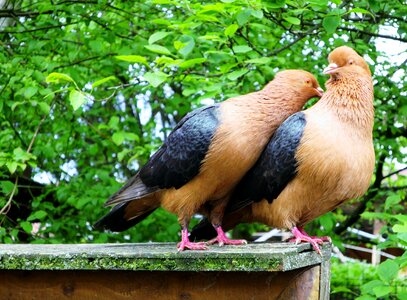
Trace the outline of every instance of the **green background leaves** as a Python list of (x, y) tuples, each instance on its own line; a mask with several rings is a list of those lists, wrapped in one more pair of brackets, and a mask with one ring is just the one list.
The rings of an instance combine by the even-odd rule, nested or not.
[[(186, 1), (72, 2), (39, 0), (34, 7), (30, 1), (11, 1), (9, 7), (3, 7), (0, 18), (5, 26), (1, 28), (0, 79), (0, 208), (7, 204), (17, 175), (19, 183), (11, 203), (9, 214), (1, 218), (0, 242), (72, 243), (85, 242), (148, 241), (177, 241), (179, 228), (175, 216), (160, 209), (136, 227), (122, 234), (94, 231), (90, 225), (107, 212), (102, 203), (142, 166), (159, 146), (178, 121), (188, 112), (203, 105), (258, 90), (274, 77), (277, 70), (301, 68), (313, 72), (322, 86), (328, 78), (320, 73), (328, 63), (327, 55), (333, 48), (346, 44), (352, 46), (368, 60), (374, 75), (376, 109), (374, 135), (377, 164), (371, 188), (362, 198), (308, 225), (310, 233), (331, 236), (338, 247), (342, 242), (351, 243), (346, 232), (347, 227), (362, 229), (378, 220), (385, 225), (379, 231), (386, 236), (385, 242), (369, 241), (381, 248), (407, 246), (406, 221), (401, 218), (405, 213), (406, 179), (399, 171), (405, 167), (407, 108), (406, 93), (406, 7), (400, 2), (321, 0), (297, 1), (248, 1), (233, 0), (213, 2)], [(383, 265), (373, 279), (381, 282), (375, 290), (361, 290), (363, 297), (394, 297), (394, 289), (388, 290), (394, 282), (394, 265)], [(48, 224), (38, 227), (38, 232), (31, 234), (32, 223)], [(405, 257), (395, 261), (399, 269), (406, 265)], [(243, 227), (248, 233), (260, 227), (256, 226)]]

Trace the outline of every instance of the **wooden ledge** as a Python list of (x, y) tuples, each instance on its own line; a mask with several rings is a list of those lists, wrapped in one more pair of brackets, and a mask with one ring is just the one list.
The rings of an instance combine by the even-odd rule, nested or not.
[(263, 272), (286, 271), (310, 266), (319, 265), (329, 260), (331, 253), (331, 246), (326, 242), (322, 247), (322, 257), (312, 250), (310, 244), (303, 244), (297, 245), (290, 243), (255, 243), (239, 246), (212, 246), (206, 251), (191, 251), (177, 252), (175, 243), (138, 243), (133, 244), (6, 244), (0, 245), (0, 269), (7, 270), (112, 270), (135, 271), (229, 271)]

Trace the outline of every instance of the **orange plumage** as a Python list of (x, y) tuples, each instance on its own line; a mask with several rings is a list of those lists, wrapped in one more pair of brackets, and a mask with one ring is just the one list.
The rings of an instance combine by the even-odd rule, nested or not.
[[(345, 46), (335, 49), (329, 56), (330, 65), (323, 72), (332, 76), (326, 84), (327, 90), (321, 98), (314, 106), (287, 119), (276, 132), (256, 165), (239, 185), (229, 204), (223, 223), (228, 230), (240, 222), (261, 222), (274, 227), (290, 229), (296, 237), (296, 241), (307, 241), (312, 243), (315, 249), (319, 251), (318, 244), (324, 240), (309, 237), (302, 228), (312, 220), (334, 209), (345, 201), (362, 196), (368, 188), (373, 173), (375, 158), (372, 136), (374, 112), (373, 103), (373, 87), (370, 70), (364, 59), (351, 48)], [(197, 230), (191, 234), (199, 238), (200, 234)], [(205, 228), (202, 223), (199, 230)]]
[(116, 204), (110, 213), (98, 222), (97, 226), (120, 231), (126, 229), (142, 220), (155, 209), (160, 206), (177, 215), (182, 228), (182, 239), (178, 249), (204, 249), (205, 245), (189, 242), (187, 228), (192, 215), (198, 212), (206, 213), (219, 234), (218, 243), (243, 243), (229, 240), (222, 234), (221, 221), (230, 193), (243, 176), (255, 163), (264, 147), (277, 127), (291, 114), (300, 110), (308, 99), (321, 95), (319, 86), (315, 78), (308, 72), (297, 70), (288, 70), (279, 73), (263, 90), (249, 94), (229, 99), (220, 104), (199, 109), (189, 114), (178, 124), (162, 147), (153, 155), (148, 163), (119, 191), (108, 200), (107, 205)]

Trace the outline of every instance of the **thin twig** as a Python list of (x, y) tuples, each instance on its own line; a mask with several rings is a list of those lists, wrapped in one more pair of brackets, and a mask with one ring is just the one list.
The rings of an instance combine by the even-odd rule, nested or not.
[(39, 31), (52, 29), (55, 28), (60, 28), (64, 26), (67, 26), (77, 24), (81, 22), (79, 21), (70, 23), (64, 24), (62, 24), (50, 26), (38, 28), (28, 30), (18, 31), (0, 31), (0, 34), (22, 34), (26, 33)]
[(3, 215), (7, 214), (11, 206), (11, 204), (14, 194), (16, 191), (18, 183), (18, 177), (19, 179), (18, 175), (15, 180), (15, 181), (12, 192), (11, 193), (7, 202), (0, 211), (0, 215), (5, 214)]
[(407, 167), (405, 167), (403, 168), (388, 174), (387, 175), (382, 178), (385, 179), (392, 176), (397, 174), (403, 171), (407, 170)]
[(376, 33), (374, 33), (367, 31), (354, 28), (344, 27), (345, 26), (341, 26), (337, 28), (340, 29), (349, 31), (363, 34), (375, 37), (388, 39), (400, 41), (406, 43), (407, 43), (407, 39), (403, 38), (396, 37), (388, 35)]
[(105, 55), (100, 55), (86, 58), (76, 61), (63, 65), (57, 66), (52, 69), (55, 70), (59, 69), (76, 65), (80, 64), (87, 61), (93, 60), (104, 57), (108, 57), (110, 56), (117, 55), (114, 53), (109, 53)]
[(284, 46), (269, 53), (268, 54), (267, 56), (270, 57), (270, 56), (274, 56), (279, 53), (289, 48), (295, 44), (300, 41), (319, 27), (317, 24), (316, 26), (314, 26), (305, 32), (298, 34), (297, 38), (295, 39), (291, 42)]
[[(17, 188), (18, 182), (18, 176), (16, 176), (16, 177), (12, 192), (11, 193), (7, 202), (0, 211), (0, 215), (3, 214), (7, 214), (11, 206), (11, 203), (12, 201)], [(36, 129), (28, 147), (26, 151), (27, 153), (31, 153), (30, 152), (37, 136), (39, 132), (40, 128), (42, 124), (45, 120), (48, 115), (46, 114), (45, 114), (40, 121)], [(51, 106), (52, 108), (52, 103)]]

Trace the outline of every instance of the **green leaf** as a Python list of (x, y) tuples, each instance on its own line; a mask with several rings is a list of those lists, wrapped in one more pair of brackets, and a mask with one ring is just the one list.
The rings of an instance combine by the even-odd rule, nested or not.
[(391, 216), (401, 222), (406, 223), (407, 223), (407, 215), (406, 215), (396, 214), (398, 215), (393, 215)]
[(96, 52), (98, 52), (102, 51), (103, 47), (103, 42), (100, 40), (93, 40), (89, 42), (89, 45), (92, 50)]
[(14, 188), (14, 183), (13, 183), (10, 181), (0, 181), (0, 186), (3, 194), (7, 195), (11, 193)]
[(236, 16), (236, 19), (239, 26), (242, 26), (247, 23), (252, 13), (252, 10), (250, 9), (246, 9), (242, 11)]
[(397, 299), (400, 300), (407, 300), (407, 291), (398, 291), (397, 294)]
[(151, 45), (143, 46), (147, 49), (152, 52), (165, 55), (171, 55), (171, 52), (165, 47), (158, 45), (152, 44), (154, 45)]
[(262, 57), (260, 58), (256, 58), (244, 61), (246, 62), (244, 63), (251, 64), (266, 64), (270, 63), (271, 59), (272, 58), (266, 57)]
[(386, 213), (374, 212), (365, 212), (361, 214), (362, 217), (369, 220), (378, 219), (387, 219), (391, 217), (391, 215)]
[(74, 80), (68, 75), (62, 73), (58, 73), (54, 72), (48, 75), (45, 80), (48, 83), (52, 83), (69, 82), (74, 82)]
[(206, 61), (208, 59), (204, 58), (197, 58), (193, 59), (187, 60), (178, 65), (180, 68), (184, 68), (185, 69), (193, 66), (197, 64), (200, 64)]
[[(377, 286), (383, 285), (383, 282), (379, 280), (372, 280), (362, 285), (360, 289), (361, 289), (361, 294), (364, 296), (368, 296), (368, 294), (373, 294), (373, 288)], [(369, 299), (371, 298), (366, 298)]]
[(112, 140), (115, 144), (119, 146), (120, 145), (124, 142), (125, 138), (125, 133), (122, 131), (118, 131), (120, 132), (115, 132), (112, 136)]
[(251, 10), (251, 15), (258, 19), (262, 19), (264, 15), (262, 10)]
[(121, 161), (119, 162), (123, 161), (124, 157), (129, 153), (130, 153), (130, 150), (129, 149), (125, 149), (123, 150), (120, 152), (119, 152), (117, 156), (119, 161)]
[(252, 48), (246, 45), (238, 45), (240, 46), (235, 46), (233, 47), (233, 51), (236, 53), (244, 53), (248, 52), (252, 50)]
[(389, 259), (387, 259), (387, 260), (380, 264), (378, 267), (377, 271), (380, 278), (384, 281), (388, 283), (390, 282), (396, 277), (399, 270), (398, 264), (393, 260)]
[(72, 90), (69, 95), (69, 99), (70, 103), (75, 111), (80, 107), (86, 102), (86, 98), (84, 94), (84, 93), (81, 92), (76, 90)]
[(133, 133), (125, 132), (124, 135), (126, 140), (133, 141), (137, 141), (137, 142), (139, 141), (139, 137), (138, 135)]
[(164, 82), (165, 82), (168, 76), (168, 75), (160, 71), (158, 71), (153, 73), (149, 72), (146, 72), (144, 75), (145, 80), (149, 82), (152, 86), (156, 88), (157, 87)]
[(115, 58), (121, 60), (132, 63), (141, 63), (147, 65), (147, 59), (145, 57), (137, 55), (123, 55), (119, 56), (115, 56)]
[(51, 108), (50, 107), (48, 104), (49, 103), (43, 102), (39, 102), (38, 105), (41, 111), (45, 114), (49, 114)]
[(396, 194), (391, 194), (393, 195), (388, 196), (385, 202), (385, 210), (389, 210), (391, 208), (395, 205), (399, 203), (400, 203), (401, 199), (400, 195)]
[(323, 7), (325, 8), (328, 4), (328, 0), (309, 0), (306, 2), (308, 2), (313, 6)]
[(29, 160), (31, 157), (31, 155), (24, 150), (19, 147), (18, 147), (13, 150), (13, 156), (14, 160), (19, 161), (24, 161), (22, 162)]
[(38, 89), (37, 87), (27, 87), (24, 92), (24, 97), (27, 99), (29, 99), (37, 93)]
[(326, 213), (328, 214), (322, 215), (319, 219), (320, 223), (323, 227), (325, 231), (331, 231), (334, 225), (332, 214), (333, 213)]
[(285, 0), (273, 0), (275, 1), (271, 1), (267, 3), (268, 7), (273, 8), (280, 8), (284, 7), (285, 3)]
[(380, 286), (373, 287), (373, 292), (375, 293), (376, 297), (382, 297), (390, 293), (391, 290), (389, 286), (384, 285), (380, 285)]
[(231, 37), (233, 36), (239, 27), (237, 24), (231, 24), (233, 25), (228, 26), (225, 30), (224, 32), (226, 36)]
[(289, 17), (284, 17), (285, 20), (290, 23), (294, 25), (299, 25), (301, 24), (301, 20), (295, 17), (293, 17), (287, 16)]
[(340, 293), (346, 292), (347, 293), (352, 293), (353, 295), (354, 291), (348, 288), (344, 287), (336, 287), (338, 288), (334, 288), (332, 292), (331, 293), (331, 294)]
[(234, 81), (248, 72), (250, 70), (241, 69), (243, 70), (238, 70), (233, 72), (229, 74), (228, 74), (227, 78), (230, 80)]
[(350, 10), (346, 13), (356, 13), (367, 14), (373, 17), (374, 18), (376, 17), (369, 11), (365, 9), (361, 8), (354, 8)]
[(392, 228), (393, 231), (397, 233), (407, 233), (407, 223), (402, 224), (404, 225), (398, 224), (394, 225)]
[(357, 300), (378, 300), (374, 297), (369, 295), (364, 295), (360, 296), (354, 299)]
[(27, 221), (41, 220), (48, 214), (43, 210), (39, 210), (34, 212), (27, 218)]
[(405, 242), (407, 245), (407, 232), (403, 233), (398, 233), (397, 236), (398, 239)]
[(102, 84), (112, 80), (114, 80), (117, 78), (114, 76), (108, 76), (110, 77), (106, 77), (102, 79), (95, 81), (92, 85), (92, 89), (98, 86), (102, 85)]
[(195, 42), (193, 36), (183, 35), (178, 42), (182, 43), (181, 44), (181, 46), (177, 48), (177, 51), (184, 57), (188, 56), (192, 51), (195, 46)]
[(187, 97), (197, 92), (198, 90), (195, 88), (184, 88), (182, 92), (182, 95)]
[(118, 130), (119, 126), (118, 126), (120, 119), (118, 116), (112, 116), (109, 121), (108, 126), (108, 127), (113, 129)]
[(148, 42), (150, 45), (155, 43), (155, 42), (160, 40), (164, 38), (170, 34), (172, 34), (169, 32), (157, 32), (153, 34), (149, 37)]
[(336, 30), (340, 23), (341, 19), (339, 16), (328, 16), (323, 19), (323, 26), (325, 30), (326, 30), (328, 34), (331, 34), (336, 31)]
[(20, 221), (20, 225), (23, 230), (27, 233), (31, 234), (32, 228), (32, 227), (31, 223), (26, 221), (22, 221), (21, 223)]
[(8, 161), (7, 163), (6, 161), (6, 166), (11, 174), (13, 174), (16, 170), (18, 165), (17, 162), (13, 161)]

